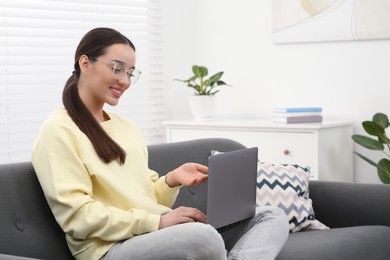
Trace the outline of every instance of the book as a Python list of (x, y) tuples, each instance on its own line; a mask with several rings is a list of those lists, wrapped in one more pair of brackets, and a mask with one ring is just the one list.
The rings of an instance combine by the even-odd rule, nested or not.
[(280, 107), (276, 108), (273, 108), (273, 112), (276, 113), (288, 113), (305, 112), (322, 112), (322, 107)]
[(277, 123), (307, 123), (322, 122), (323, 120), (323, 119), (322, 115), (310, 115), (308, 116), (296, 116), (278, 117), (274, 117), (273, 121)]
[(322, 115), (322, 112), (275, 112), (271, 114), (274, 116), (272, 117), (280, 117), (297, 116), (307, 116), (318, 115)]

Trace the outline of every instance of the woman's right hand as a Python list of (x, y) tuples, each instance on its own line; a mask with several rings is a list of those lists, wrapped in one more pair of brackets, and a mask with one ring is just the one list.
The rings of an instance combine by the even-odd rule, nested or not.
[(160, 220), (159, 229), (160, 229), (178, 224), (186, 223), (191, 222), (199, 222), (206, 223), (207, 218), (205, 214), (199, 210), (195, 208), (181, 206), (181, 207), (175, 209), (161, 216)]

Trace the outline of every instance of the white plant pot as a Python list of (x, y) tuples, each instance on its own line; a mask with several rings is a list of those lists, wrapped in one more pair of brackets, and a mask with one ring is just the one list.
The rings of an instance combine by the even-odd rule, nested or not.
[(195, 120), (204, 120), (211, 119), (213, 116), (214, 111), (215, 103), (216, 100), (214, 95), (195, 95), (189, 97), (189, 100), (192, 113)]

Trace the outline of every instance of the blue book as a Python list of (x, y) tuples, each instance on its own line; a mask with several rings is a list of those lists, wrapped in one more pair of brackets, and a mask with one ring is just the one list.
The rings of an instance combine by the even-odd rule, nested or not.
[(288, 113), (305, 112), (322, 112), (322, 107), (282, 107), (278, 108), (273, 108), (273, 112), (276, 113)]

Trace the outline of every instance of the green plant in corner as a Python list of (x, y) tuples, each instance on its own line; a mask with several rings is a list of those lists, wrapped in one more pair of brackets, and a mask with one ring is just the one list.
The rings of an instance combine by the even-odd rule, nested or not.
[(204, 66), (193, 65), (192, 67), (192, 71), (194, 75), (190, 78), (186, 80), (175, 79), (175, 80), (180, 81), (186, 83), (186, 87), (187, 86), (194, 89), (195, 91), (195, 95), (214, 95), (220, 91), (214, 88), (216, 87), (225, 85), (230, 86), (220, 79), (221, 78), (224, 72), (219, 72), (207, 78), (208, 73), (208, 69)]
[(390, 141), (386, 134), (386, 128), (389, 127), (389, 121), (387, 115), (380, 113), (376, 113), (373, 117), (372, 121), (365, 121), (361, 123), (364, 129), (371, 137), (360, 135), (352, 135), (352, 139), (357, 143), (362, 146), (368, 149), (380, 151), (386, 156), (377, 163), (373, 161), (365, 156), (357, 152), (354, 152), (355, 154), (364, 160), (377, 168), (377, 172), (380, 179), (383, 183), (390, 184)]

